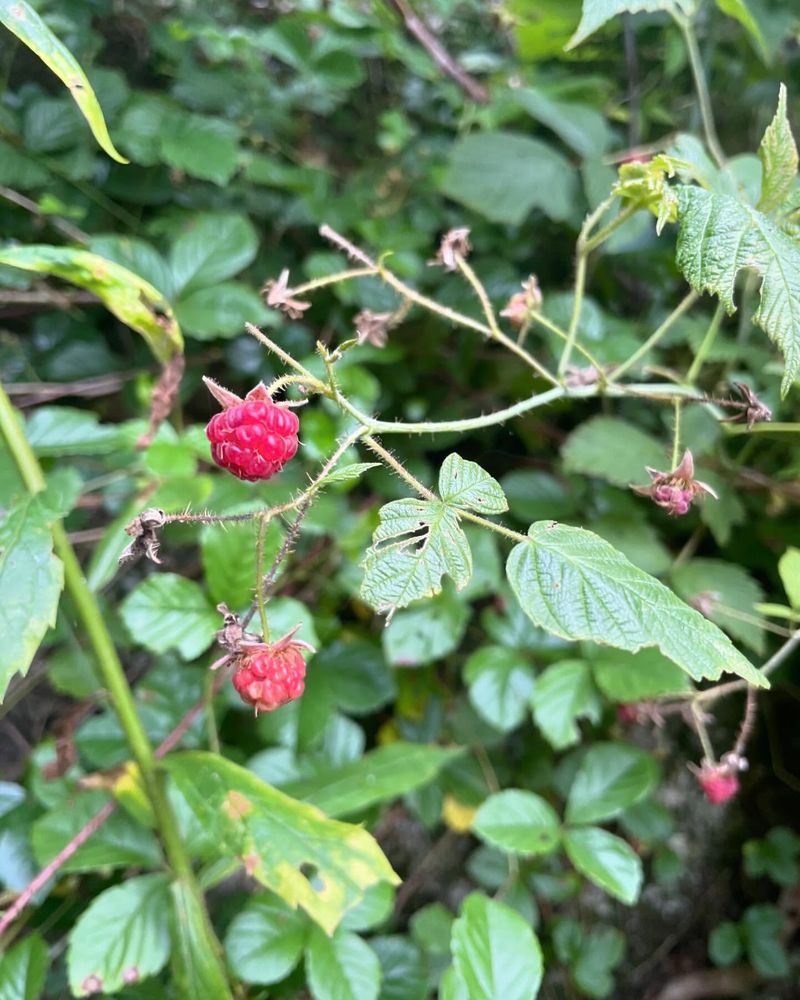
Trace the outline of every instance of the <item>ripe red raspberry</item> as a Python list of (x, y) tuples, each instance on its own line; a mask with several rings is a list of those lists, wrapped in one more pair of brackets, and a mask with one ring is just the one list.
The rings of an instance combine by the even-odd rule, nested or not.
[(269, 479), (281, 470), (285, 463), (295, 455), (298, 445), (299, 420), (296, 415), (283, 404), (274, 403), (262, 382), (249, 392), (244, 400), (208, 379), (203, 380), (214, 396), (223, 406), (222, 412), (214, 415), (206, 428), (206, 435), (211, 443), (212, 456), (216, 464), (243, 480), (254, 481)]
[(736, 772), (730, 767), (724, 763), (716, 764), (710, 764), (706, 761), (696, 773), (700, 785), (708, 801), (715, 805), (724, 803), (734, 797), (739, 792), (739, 781)]
[(245, 703), (253, 705), (257, 714), (261, 711), (271, 711), (300, 697), (303, 693), (306, 667), (303, 655), (305, 651), (315, 652), (313, 647), (301, 640), (293, 639), (299, 625), (273, 644), (256, 643), (244, 645), (237, 662), (237, 669), (233, 677), (233, 686)]

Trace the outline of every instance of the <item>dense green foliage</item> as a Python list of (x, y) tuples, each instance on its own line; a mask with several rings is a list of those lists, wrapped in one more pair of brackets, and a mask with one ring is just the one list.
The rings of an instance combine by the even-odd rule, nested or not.
[[(736, 976), (753, 997), (792, 998), (800, 963), (790, 897), (799, 891), (795, 730), (799, 612), (800, 187), (797, 148), (800, 19), (793, 0), (421, 0), (406, 2), (190, 0), (1, 0), (0, 206), (0, 628), (0, 884), (12, 918), (0, 924), (2, 1000), (110, 993), (141, 1000), (285, 997), (324, 1000), (511, 1000), (653, 996), (687, 970)], [(242, 483), (213, 464), (203, 427), (216, 409), (203, 375), (243, 397), (260, 380), (300, 407), (300, 454), (269, 482)], [(312, 646), (303, 698), (255, 718), (229, 684), (231, 609), (265, 642), (291, 630)], [(725, 805), (704, 784), (715, 768), (742, 787)]]

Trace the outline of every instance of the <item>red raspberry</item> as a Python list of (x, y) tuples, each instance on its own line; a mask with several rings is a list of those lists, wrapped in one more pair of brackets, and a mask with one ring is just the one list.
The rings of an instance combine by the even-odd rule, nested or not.
[(299, 420), (296, 415), (283, 404), (274, 404), (262, 382), (249, 392), (244, 400), (206, 378), (205, 383), (214, 396), (224, 407), (222, 411), (212, 417), (206, 428), (206, 435), (211, 443), (212, 456), (216, 464), (243, 480), (254, 481), (269, 479), (281, 470), (285, 463), (295, 455), (298, 445)]
[(699, 783), (707, 799), (713, 804), (721, 804), (733, 798), (739, 792), (739, 782), (737, 774), (729, 767), (723, 763), (715, 765), (704, 762), (700, 770), (696, 772)]
[(244, 646), (233, 679), (233, 686), (245, 703), (253, 705), (257, 714), (261, 711), (272, 711), (303, 695), (306, 666), (303, 655), (305, 651), (315, 652), (309, 644), (293, 638), (299, 625), (273, 644), (256, 643)]

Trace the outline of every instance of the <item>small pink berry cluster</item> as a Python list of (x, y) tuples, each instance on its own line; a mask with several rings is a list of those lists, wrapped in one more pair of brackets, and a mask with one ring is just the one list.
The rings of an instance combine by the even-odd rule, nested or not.
[(297, 416), (283, 404), (275, 404), (262, 383), (248, 393), (244, 400), (206, 378), (206, 385), (225, 409), (213, 416), (206, 428), (206, 435), (211, 443), (212, 456), (216, 464), (243, 480), (252, 481), (266, 480), (278, 473), (297, 451), (299, 424)]
[(244, 702), (253, 706), (257, 714), (261, 711), (272, 711), (300, 697), (304, 693), (306, 666), (304, 652), (314, 652), (313, 647), (301, 640), (294, 640), (298, 625), (286, 635), (274, 643), (254, 643), (243, 646), (232, 681), (234, 687)]
[(723, 804), (736, 796), (740, 788), (738, 773), (747, 769), (747, 762), (745, 758), (733, 753), (725, 755), (719, 763), (713, 763), (707, 760), (703, 761), (700, 768), (693, 768), (699, 784), (709, 802), (716, 805)]
[(660, 507), (673, 516), (682, 516), (687, 514), (697, 496), (707, 494), (718, 500), (717, 493), (707, 484), (694, 479), (694, 463), (691, 451), (687, 449), (679, 465), (671, 472), (661, 472), (650, 467), (645, 468), (651, 479), (650, 486), (632, 486), (633, 490), (641, 495), (648, 496)]

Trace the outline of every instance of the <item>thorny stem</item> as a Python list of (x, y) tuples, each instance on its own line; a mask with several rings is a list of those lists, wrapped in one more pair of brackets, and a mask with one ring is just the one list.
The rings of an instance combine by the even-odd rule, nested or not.
[(377, 276), (376, 266), (372, 266), (345, 270), (321, 277), (296, 286), (292, 286), (291, 292), (293, 296), (300, 297), (324, 287), (364, 277)]
[[(558, 337), (563, 341), (567, 341), (568, 337), (567, 333), (557, 324), (540, 312), (533, 311), (529, 313), (532, 322), (537, 323)], [(601, 381), (605, 381), (607, 378), (603, 365), (597, 360), (591, 352), (578, 342), (574, 343), (574, 349), (579, 353), (598, 371)]]
[[(132, 692), (118, 655), (94, 595), (88, 585), (61, 523), (57, 521), (52, 530), (55, 550), (64, 567), (65, 588), (72, 600), (96, 659), (99, 672), (139, 770), (156, 822), (167, 861), (174, 876), (183, 881), (196, 899), (198, 909), (203, 915), (202, 935), (210, 960), (218, 966), (218, 974), (226, 980), (221, 960), (221, 948), (209, 920), (202, 895), (197, 885), (189, 856), (185, 850), (151, 745), (137, 712)], [(5, 391), (0, 387), (0, 427), (27, 489), (34, 495), (46, 487), (45, 480), (36, 458), (25, 437)]]
[(755, 723), (757, 704), (757, 690), (751, 686), (747, 688), (746, 694), (745, 709), (740, 728), (732, 751), (737, 757), (741, 757), (744, 753)]
[(674, 414), (673, 442), (672, 455), (672, 463), (671, 468), (677, 468), (680, 455), (681, 429), (681, 418), (683, 401), (677, 397), (673, 402)]
[(265, 643), (270, 643), (270, 632), (265, 605), (263, 588), (261, 584), (264, 576), (264, 547), (266, 530), (270, 520), (269, 516), (262, 514), (258, 520), (258, 530), (256, 552), (256, 597), (262, 632), (262, 638)]
[[(744, 679), (725, 683), (712, 688), (685, 696), (699, 703), (705, 704), (714, 702), (719, 698), (738, 691), (747, 689), (751, 686)], [(797, 629), (785, 642), (767, 661), (761, 669), (762, 675), (768, 676), (784, 662), (800, 644), (800, 629)]]
[(617, 367), (609, 377), (609, 383), (615, 382), (653, 348), (666, 334), (677, 320), (692, 307), (699, 297), (698, 293), (691, 291), (665, 319), (645, 342), (625, 361)]
[(492, 306), (485, 288), (467, 261), (461, 255), (455, 254), (456, 266), (475, 292), (480, 302), (491, 333), (491, 338), (499, 342), (510, 351), (518, 356), (541, 376), (553, 385), (559, 385), (558, 380), (523, 347), (503, 333), (499, 326)]
[(694, 724), (703, 752), (704, 759), (712, 765), (715, 761), (713, 749), (700, 707), (694, 701), (691, 705), (691, 711)]
[(707, 146), (718, 166), (723, 170), (726, 166), (726, 158), (719, 141), (713, 116), (712, 106), (704, 68), (692, 20), (676, 14), (672, 15), (683, 35), (700, 108), (701, 117)]
[(710, 351), (719, 330), (724, 312), (724, 306), (721, 302), (715, 310), (704, 338), (686, 375), (686, 381), (690, 383), (694, 383)]

